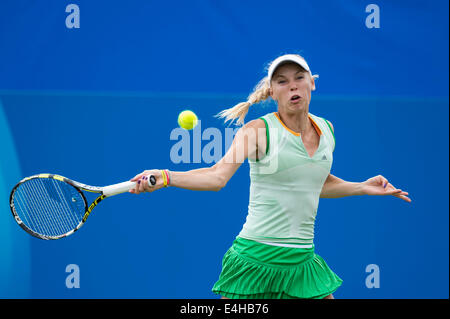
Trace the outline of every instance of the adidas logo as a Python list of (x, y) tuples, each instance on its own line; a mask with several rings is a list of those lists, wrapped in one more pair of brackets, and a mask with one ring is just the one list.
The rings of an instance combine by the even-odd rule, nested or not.
[(327, 160), (327, 158), (324, 154), (321, 160)]

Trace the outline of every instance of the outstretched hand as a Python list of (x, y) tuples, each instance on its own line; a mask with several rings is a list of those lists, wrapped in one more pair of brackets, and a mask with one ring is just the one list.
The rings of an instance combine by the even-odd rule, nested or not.
[(411, 202), (411, 199), (408, 197), (409, 193), (396, 188), (390, 183), (388, 181), (385, 177), (379, 175), (369, 179), (362, 183), (362, 189), (364, 194), (371, 195), (391, 195), (397, 197), (406, 201), (407, 202)]

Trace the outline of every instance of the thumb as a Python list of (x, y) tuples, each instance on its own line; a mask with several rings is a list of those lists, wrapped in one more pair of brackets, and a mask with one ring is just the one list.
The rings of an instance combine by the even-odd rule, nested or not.
[(384, 187), (384, 177), (380, 175), (376, 176), (376, 181), (379, 185), (383, 185)]

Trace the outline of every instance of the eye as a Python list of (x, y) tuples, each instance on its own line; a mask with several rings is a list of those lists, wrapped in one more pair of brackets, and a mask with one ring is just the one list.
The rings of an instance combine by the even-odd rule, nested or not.
[(298, 76), (297, 79), (303, 79), (305, 77), (301, 76)]
[(278, 84), (282, 84), (286, 82), (285, 80), (280, 80), (279, 79)]

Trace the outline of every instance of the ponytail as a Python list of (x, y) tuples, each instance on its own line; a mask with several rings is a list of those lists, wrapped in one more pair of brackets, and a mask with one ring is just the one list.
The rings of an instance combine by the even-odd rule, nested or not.
[(248, 97), (246, 102), (242, 102), (238, 104), (231, 108), (221, 111), (217, 116), (220, 118), (225, 118), (225, 122), (232, 120), (231, 124), (236, 118), (238, 125), (244, 125), (244, 119), (247, 114), (249, 109), (252, 104), (256, 104), (269, 98), (270, 94), (268, 79), (269, 78), (265, 77), (256, 85), (252, 93)]

